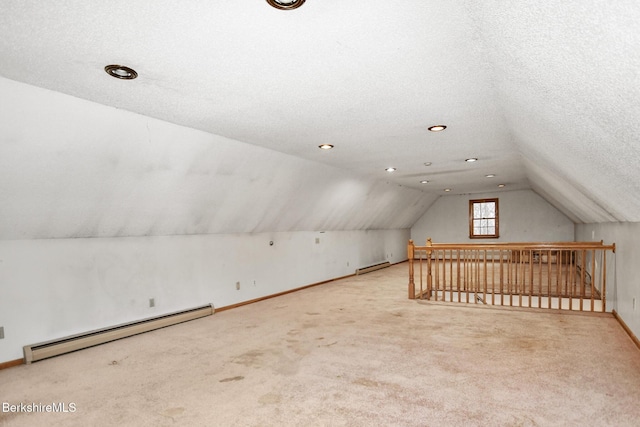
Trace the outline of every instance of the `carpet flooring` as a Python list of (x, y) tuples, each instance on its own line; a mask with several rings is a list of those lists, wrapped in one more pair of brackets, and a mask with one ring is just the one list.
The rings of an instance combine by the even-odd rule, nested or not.
[(0, 404), (37, 408), (50, 404), (65, 404), (66, 413), (0, 411), (0, 426), (636, 426), (640, 425), (640, 352), (612, 316), (532, 311), (432, 303), (407, 299), (407, 263), (359, 276), (355, 276), (227, 311), (204, 318), (39, 362), (0, 371)]

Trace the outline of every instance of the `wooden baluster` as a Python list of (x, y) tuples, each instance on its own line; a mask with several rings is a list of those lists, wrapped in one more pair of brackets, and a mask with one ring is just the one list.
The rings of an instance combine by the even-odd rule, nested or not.
[[(603, 281), (601, 299), (602, 297), (602, 312), (606, 312), (606, 282), (607, 274), (606, 261), (607, 257), (606, 250), (607, 249), (603, 250)], [(615, 243), (613, 246), (613, 253), (615, 253)]]
[(476, 250), (474, 254), (474, 281), (475, 279), (474, 288), (474, 301), (477, 305), (479, 295), (478, 295), (481, 291), (481, 275), (480, 268), (481, 264), (480, 255), (480, 251)]
[(521, 267), (524, 256), (524, 253), (521, 249), (519, 252), (519, 256), (516, 264), (514, 267), (513, 288), (512, 297), (513, 299), (513, 294), (514, 294), (518, 293), (519, 283), (519, 273), (522, 267)]
[[(530, 249), (529, 254), (529, 296), (528, 307), (532, 307), (532, 301), (534, 292), (534, 270), (533, 272), (535, 266), (534, 251)], [(539, 254), (538, 258), (539, 270), (541, 267), (541, 257)], [(537, 299), (540, 300), (540, 295)]]
[(562, 270), (564, 265), (564, 261), (565, 253), (561, 248), (559, 251), (559, 259), (557, 264), (556, 277), (556, 286), (558, 302), (558, 309), (562, 309)]
[(408, 287), (409, 299), (415, 299), (415, 293), (414, 270), (414, 245), (413, 240), (409, 240), (407, 249), (409, 264), (409, 282)]
[(440, 288), (439, 267), (439, 251), (435, 249), (432, 253), (434, 254), (434, 260), (433, 265), (435, 265), (435, 300), (438, 301), (438, 297)]
[(595, 294), (595, 284), (596, 278), (595, 273), (596, 273), (595, 269), (596, 265), (596, 251), (594, 248), (592, 251), (592, 256), (591, 254), (592, 259), (591, 266), (592, 266), (591, 277), (591, 310), (589, 311), (595, 311), (595, 302), (594, 298)]
[(495, 300), (495, 288), (496, 288), (495, 284), (496, 262), (496, 258), (495, 260), (496, 252), (494, 248), (491, 253), (491, 274), (492, 274), (491, 278), (492, 300), (492, 305), (496, 305)]
[(463, 281), (464, 289), (466, 293), (466, 303), (470, 303), (469, 294), (469, 290), (470, 286), (469, 279), (469, 274), (468, 269), (469, 271), (468, 262), (468, 257), (469, 251), (465, 249), (464, 251), (463, 249), (463, 265), (464, 279)]
[[(526, 271), (526, 267), (524, 263), (524, 252), (523, 250), (522, 255), (520, 262), (520, 270), (518, 274), (522, 281), (522, 283), (521, 284), (519, 280), (516, 281), (516, 286), (518, 287), (519, 303), (519, 307), (522, 307), (522, 297), (525, 290), (526, 282), (526, 277), (525, 273)], [(531, 259), (529, 259), (529, 262), (531, 262)]]
[(576, 251), (573, 251), (568, 273), (568, 284), (569, 306), (569, 310), (572, 310), (573, 300), (573, 285), (574, 275), (576, 274), (575, 267), (577, 260)]
[(518, 253), (514, 250), (511, 250), (511, 257), (509, 260), (509, 268), (507, 271), (508, 278), (507, 279), (507, 285), (509, 297), (509, 300), (511, 300), (511, 295), (513, 295), (513, 291), (511, 288), (511, 283), (513, 280), (513, 263), (514, 257), (513, 255)]
[(471, 260), (470, 271), (471, 285), (473, 296), (473, 303), (477, 305), (477, 281), (476, 277), (477, 271), (477, 255), (475, 249), (471, 251)]
[(449, 267), (449, 275), (450, 295), (450, 301), (453, 301), (453, 253), (453, 249), (450, 250)]
[(476, 253), (476, 290), (477, 288), (476, 295), (476, 302), (479, 302), (479, 297), (482, 298), (479, 294), (482, 292), (483, 288), (482, 277), (482, 273), (481, 269), (482, 265), (481, 252), (479, 249)]
[(483, 279), (484, 280), (483, 287), (484, 291), (483, 300), (484, 304), (487, 304), (486, 300), (488, 291), (487, 290), (488, 283), (487, 274), (487, 251), (486, 248), (483, 252), (483, 268), (484, 266)]
[[(502, 250), (499, 250), (499, 279), (500, 293), (499, 291), (500, 297), (500, 305), (503, 306), (504, 304), (504, 286), (503, 288), (504, 282), (504, 263), (503, 259), (504, 255)], [(506, 252), (508, 257), (509, 252)]]
[[(549, 250), (548, 261), (547, 277), (548, 293), (548, 309), (551, 309), (552, 305), (551, 303), (552, 299), (551, 279), (552, 277), (552, 261), (553, 251)], [(557, 256), (558, 256), (556, 251), (556, 266), (558, 262)]]
[(583, 302), (585, 295), (585, 282), (586, 270), (585, 272), (586, 266), (586, 252), (583, 248), (582, 253), (581, 266), (580, 289), (580, 300), (579, 307), (580, 311), (583, 311)]
[(460, 267), (461, 261), (461, 256), (460, 249), (459, 249), (455, 252), (457, 252), (456, 267), (457, 274), (456, 275), (456, 285), (458, 293), (458, 302), (461, 302), (461, 287), (460, 289), (461, 281), (461, 271)]
[[(427, 299), (430, 300), (432, 295), (431, 295), (433, 287), (432, 278), (432, 262), (431, 264), (432, 249), (431, 251), (432, 243), (431, 238), (428, 238), (426, 244), (427, 248), (426, 252), (427, 264), (427, 292), (428, 296)], [(436, 298), (437, 301), (437, 295)]]
[[(420, 299), (424, 299), (425, 297), (425, 293), (423, 285), (423, 257), (424, 251), (420, 250), (419, 261), (419, 265), (420, 285)], [(427, 298), (428, 300), (428, 295)]]

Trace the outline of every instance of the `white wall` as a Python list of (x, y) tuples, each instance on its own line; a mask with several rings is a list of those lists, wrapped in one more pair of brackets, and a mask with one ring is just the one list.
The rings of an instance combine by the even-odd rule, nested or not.
[[(217, 308), (354, 273), (359, 268), (388, 260), (393, 263), (405, 260), (409, 230), (399, 230), (311, 232), (100, 238), (21, 240), (0, 240), (0, 282), (3, 286), (0, 301), (0, 325), (5, 327), (5, 339), (0, 341), (0, 362), (22, 358), (22, 346), (211, 303)], [(155, 298), (155, 308), (149, 308), (149, 298)], [(240, 290), (235, 289), (239, 280)]]
[(423, 245), (429, 236), (434, 243), (443, 243), (480, 242), (476, 239), (469, 239), (469, 200), (485, 198), (499, 198), (499, 224), (500, 238), (481, 240), (487, 242), (495, 241), (506, 242), (543, 241), (574, 241), (574, 223), (563, 214), (531, 190), (509, 191), (483, 194), (442, 196), (437, 200), (433, 204), (413, 226), (411, 230), (411, 237), (417, 245)]
[[(393, 262), (405, 259), (409, 228), (433, 200), (435, 196), (315, 162), (5, 79), (0, 77), (0, 281), (0, 326), (4, 326), (6, 339), (0, 340), (0, 362), (22, 357), (21, 346), (209, 303), (221, 307), (353, 273), (355, 269), (388, 259)], [(148, 308), (148, 298), (155, 298), (156, 308)]]
[[(608, 261), (607, 267), (608, 299), (607, 303), (608, 311), (615, 309), (616, 311), (637, 337), (640, 337), (640, 277), (638, 273), (638, 260), (640, 260), (640, 223), (601, 223), (597, 224), (582, 224), (576, 225), (576, 239), (581, 241), (596, 240), (603, 240), (605, 244), (616, 244), (616, 253)], [(635, 309), (633, 305), (633, 298), (637, 299)]]

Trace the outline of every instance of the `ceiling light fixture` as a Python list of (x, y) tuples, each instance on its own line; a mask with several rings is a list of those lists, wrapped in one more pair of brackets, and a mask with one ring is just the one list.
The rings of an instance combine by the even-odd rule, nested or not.
[(428, 130), (432, 132), (439, 132), (444, 130), (448, 127), (445, 125), (435, 125), (428, 128)]
[(385, 169), (388, 172), (392, 172), (396, 171), (396, 168), (392, 167), (389, 167)]
[(422, 184), (426, 184), (430, 182), (427, 180), (423, 180), (419, 182)]
[(135, 79), (139, 74), (134, 70), (132, 68), (120, 65), (108, 65), (103, 68), (110, 76), (120, 79), (124, 79), (129, 80)]
[(492, 178), (496, 176), (495, 174), (488, 174), (484, 176), (487, 178)]
[(301, 6), (306, 0), (266, 0), (268, 4), (275, 8), (283, 10), (290, 10), (295, 9)]
[(443, 190), (446, 192), (451, 192), (451, 189), (449, 188), (447, 188)]
[(425, 161), (424, 166), (428, 166), (427, 167), (432, 165), (432, 162), (426, 162)]
[(478, 159), (476, 158), (469, 158), (465, 159), (465, 162), (469, 162), (469, 163), (478, 161)]
[(500, 188), (504, 188), (505, 186), (505, 184), (499, 184), (498, 187)]
[(322, 144), (318, 146), (320, 147), (318, 148), (325, 150), (329, 150), (333, 148), (334, 148), (334, 146), (330, 144)]

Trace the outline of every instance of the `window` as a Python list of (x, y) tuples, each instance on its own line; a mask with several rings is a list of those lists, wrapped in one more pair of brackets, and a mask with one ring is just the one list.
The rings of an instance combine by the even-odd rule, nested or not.
[(498, 198), (492, 199), (485, 199), (469, 200), (469, 237), (473, 239), (476, 238), (499, 238), (499, 219)]

